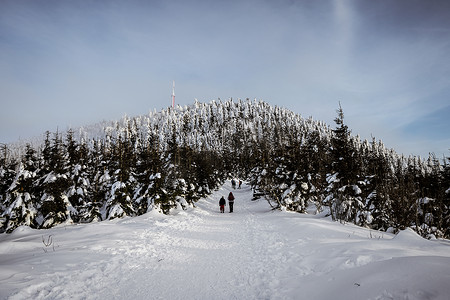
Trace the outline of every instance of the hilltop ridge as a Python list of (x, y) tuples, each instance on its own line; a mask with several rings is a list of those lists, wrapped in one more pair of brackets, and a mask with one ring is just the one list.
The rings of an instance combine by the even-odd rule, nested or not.
[(343, 110), (339, 108), (334, 129), (325, 124), (262, 101), (236, 100), (225, 101), (197, 102), (189, 106), (172, 108), (135, 117), (124, 116), (120, 121), (104, 122), (83, 128), (71, 129), (64, 133), (46, 133), (40, 145), (27, 144), (19, 151), (5, 152), (0, 161), (1, 228), (9, 232), (22, 225), (38, 228), (48, 228), (62, 223), (87, 222), (139, 215), (154, 210), (166, 213), (173, 209), (184, 209), (209, 194), (231, 176), (247, 179), (255, 189), (260, 190), (273, 208), (290, 210), (302, 213), (312, 204), (319, 212), (326, 210), (333, 219), (381, 230), (395, 231), (404, 227), (411, 227), (424, 236), (449, 236), (449, 206), (449, 168), (432, 157), (425, 161), (418, 157), (405, 157), (386, 147), (381, 141), (361, 141), (345, 124)]

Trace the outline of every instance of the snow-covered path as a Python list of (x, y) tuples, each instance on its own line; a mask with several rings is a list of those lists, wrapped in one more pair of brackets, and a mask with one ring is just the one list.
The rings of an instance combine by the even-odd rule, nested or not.
[[(211, 196), (198, 202), (197, 207), (169, 216), (151, 213), (138, 217), (90, 224), (61, 227), (43, 231), (20, 228), (10, 235), (0, 234), (0, 299), (387, 299), (447, 299), (450, 294), (450, 245), (447, 241), (426, 241), (408, 229), (396, 236), (338, 223), (319, 217), (270, 210), (265, 200), (251, 201), (251, 189), (244, 185), (242, 190), (234, 190), (227, 184)], [(218, 203), (220, 196), (227, 196), (231, 190), (236, 196), (235, 212), (219, 214)], [(43, 244), (51, 240), (49, 247)]]

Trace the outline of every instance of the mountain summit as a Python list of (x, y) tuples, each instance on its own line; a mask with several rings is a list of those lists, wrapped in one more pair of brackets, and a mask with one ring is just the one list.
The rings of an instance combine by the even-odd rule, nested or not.
[(101, 123), (83, 128), (71, 129), (64, 133), (46, 133), (42, 142), (37, 145), (28, 144), (20, 149), (5, 149), (0, 163), (1, 229), (10, 232), (22, 225), (38, 228), (49, 228), (62, 223), (81, 223), (141, 215), (152, 210), (168, 213), (174, 209), (182, 210), (194, 205), (197, 200), (208, 195), (230, 177), (244, 178), (276, 209), (284, 209), (304, 213), (312, 206), (319, 212), (326, 211), (333, 219), (379, 230), (395, 231), (404, 227), (411, 227), (424, 236), (442, 237), (450, 235), (449, 198), (449, 168), (431, 157), (426, 161), (418, 157), (405, 157), (385, 147), (381, 141), (363, 141), (352, 135), (345, 123), (343, 110), (339, 107), (335, 129), (311, 118), (306, 119), (286, 109), (255, 100), (223, 101), (197, 102), (190, 106), (170, 108), (143, 116), (124, 117), (119, 121)]

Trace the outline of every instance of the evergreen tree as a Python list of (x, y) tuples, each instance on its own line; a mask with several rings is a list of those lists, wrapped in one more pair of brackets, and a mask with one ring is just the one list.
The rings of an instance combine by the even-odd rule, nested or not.
[(43, 218), (42, 228), (49, 228), (55, 225), (65, 222), (72, 222), (71, 215), (77, 213), (70, 203), (66, 194), (67, 191), (70, 186), (70, 179), (67, 172), (66, 159), (61, 138), (58, 132), (54, 134), (53, 144), (47, 144), (44, 149), (44, 170), (48, 172), (42, 178), (40, 185), (42, 188), (42, 193), (40, 211)]
[(16, 162), (11, 161), (10, 154), (10, 150), (6, 144), (2, 144), (0, 155), (0, 233), (6, 230), (8, 216), (8, 212), (5, 211), (9, 205), (8, 194), (8, 190), (11, 185), (16, 177), (15, 168)]
[(365, 222), (371, 227), (378, 230), (387, 230), (387, 229), (395, 226), (392, 221), (392, 186), (393, 178), (392, 169), (388, 160), (384, 155), (382, 147), (373, 139), (371, 149), (367, 154), (368, 165), (366, 179), (367, 185), (370, 192), (366, 197), (366, 205), (368, 213)]
[(90, 184), (86, 165), (88, 153), (85, 143), (78, 143), (74, 140), (73, 131), (69, 130), (66, 135), (66, 143), (65, 147), (67, 154), (67, 171), (69, 175), (69, 179), (70, 185), (67, 192), (68, 199), (70, 203), (74, 208), (73, 212), (77, 212), (71, 214), (71, 217), (74, 222), (78, 222), (82, 219), (86, 209), (89, 195)]
[(106, 194), (109, 189), (110, 181), (109, 183), (110, 177), (107, 168), (108, 163), (106, 161), (106, 151), (102, 142), (95, 139), (92, 143), (92, 151), (88, 152), (86, 156), (86, 165), (89, 166), (86, 170), (87, 183), (86, 185), (85, 202), (84, 206), (79, 209), (80, 221), (84, 222), (101, 221), (104, 217), (101, 212), (101, 208), (106, 200)]
[(299, 154), (294, 159), (298, 165), (298, 170), (303, 176), (304, 182), (307, 183), (307, 188), (303, 189), (306, 199), (313, 202), (316, 206), (319, 213), (322, 209), (326, 186), (327, 186), (326, 175), (329, 169), (328, 167), (330, 163), (329, 160), (330, 155), (327, 151), (327, 145), (326, 141), (322, 139), (318, 130), (314, 130), (308, 134), (305, 144), (300, 150)]
[(135, 215), (134, 207), (131, 202), (136, 181), (133, 175), (134, 157), (134, 153), (129, 139), (119, 136), (113, 149), (113, 169), (115, 170), (112, 176), (112, 181), (113, 183), (109, 192), (106, 206), (107, 218), (110, 219), (126, 216), (131, 216)]
[(37, 173), (25, 169), (25, 163), (19, 162), (16, 168), (16, 177), (7, 191), (5, 202), (7, 206), (5, 213), (6, 221), (6, 231), (11, 232), (19, 226), (26, 225), (35, 228), (37, 227), (36, 217), (37, 211), (35, 205), (33, 180), (34, 181)]
[(335, 175), (333, 180), (333, 184), (331, 188), (332, 196), (329, 203), (333, 218), (342, 221), (351, 221), (355, 222), (358, 215), (358, 211), (362, 208), (363, 204), (360, 196), (361, 190), (357, 184), (359, 176), (359, 170), (356, 164), (357, 160), (357, 153), (348, 128), (344, 123), (344, 114), (341, 106), (339, 103), (338, 115), (335, 120), (337, 127), (333, 130), (333, 134), (331, 142), (332, 147), (331, 151), (333, 159), (332, 169)]
[(442, 202), (439, 203), (440, 207), (439, 226), (443, 233), (443, 237), (450, 238), (450, 156), (445, 160), (444, 168), (442, 174), (442, 188), (444, 192)]

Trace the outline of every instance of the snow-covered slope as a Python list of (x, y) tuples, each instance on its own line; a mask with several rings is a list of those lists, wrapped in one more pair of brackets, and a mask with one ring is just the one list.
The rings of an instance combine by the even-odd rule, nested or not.
[(191, 205), (221, 185), (230, 175), (245, 178), (256, 188), (270, 197), (276, 207), (302, 213), (306, 212), (308, 203), (313, 202), (320, 209), (329, 209), (333, 219), (394, 233), (409, 226), (422, 236), (429, 238), (443, 237), (450, 238), (450, 164), (446, 158), (443, 166), (433, 155), (427, 161), (417, 157), (405, 157), (386, 147), (374, 138), (371, 142), (352, 136), (351, 131), (344, 123), (342, 108), (338, 112), (335, 129), (309, 118), (305, 119), (293, 112), (261, 101), (230, 101), (196, 102), (189, 106), (172, 108), (135, 117), (69, 130), (65, 133), (47, 133), (36, 149), (30, 145), (0, 148), (0, 232), (11, 232), (23, 225), (41, 229), (69, 223), (80, 223), (141, 215), (155, 209), (165, 213), (179, 205)]
[[(196, 207), (169, 216), (152, 212), (136, 217), (79, 225), (61, 226), (47, 230), (36, 230), (21, 226), (12, 233), (0, 235), (0, 299), (388, 299), (447, 299), (450, 293), (450, 245), (448, 240), (427, 241), (408, 229), (395, 236), (350, 225), (345, 225), (317, 216), (271, 210), (265, 200), (251, 201), (251, 189), (246, 185), (234, 191), (228, 183), (210, 196), (197, 202)], [(220, 214), (218, 204), (220, 196), (227, 196), (231, 190), (236, 196), (234, 213)]]

